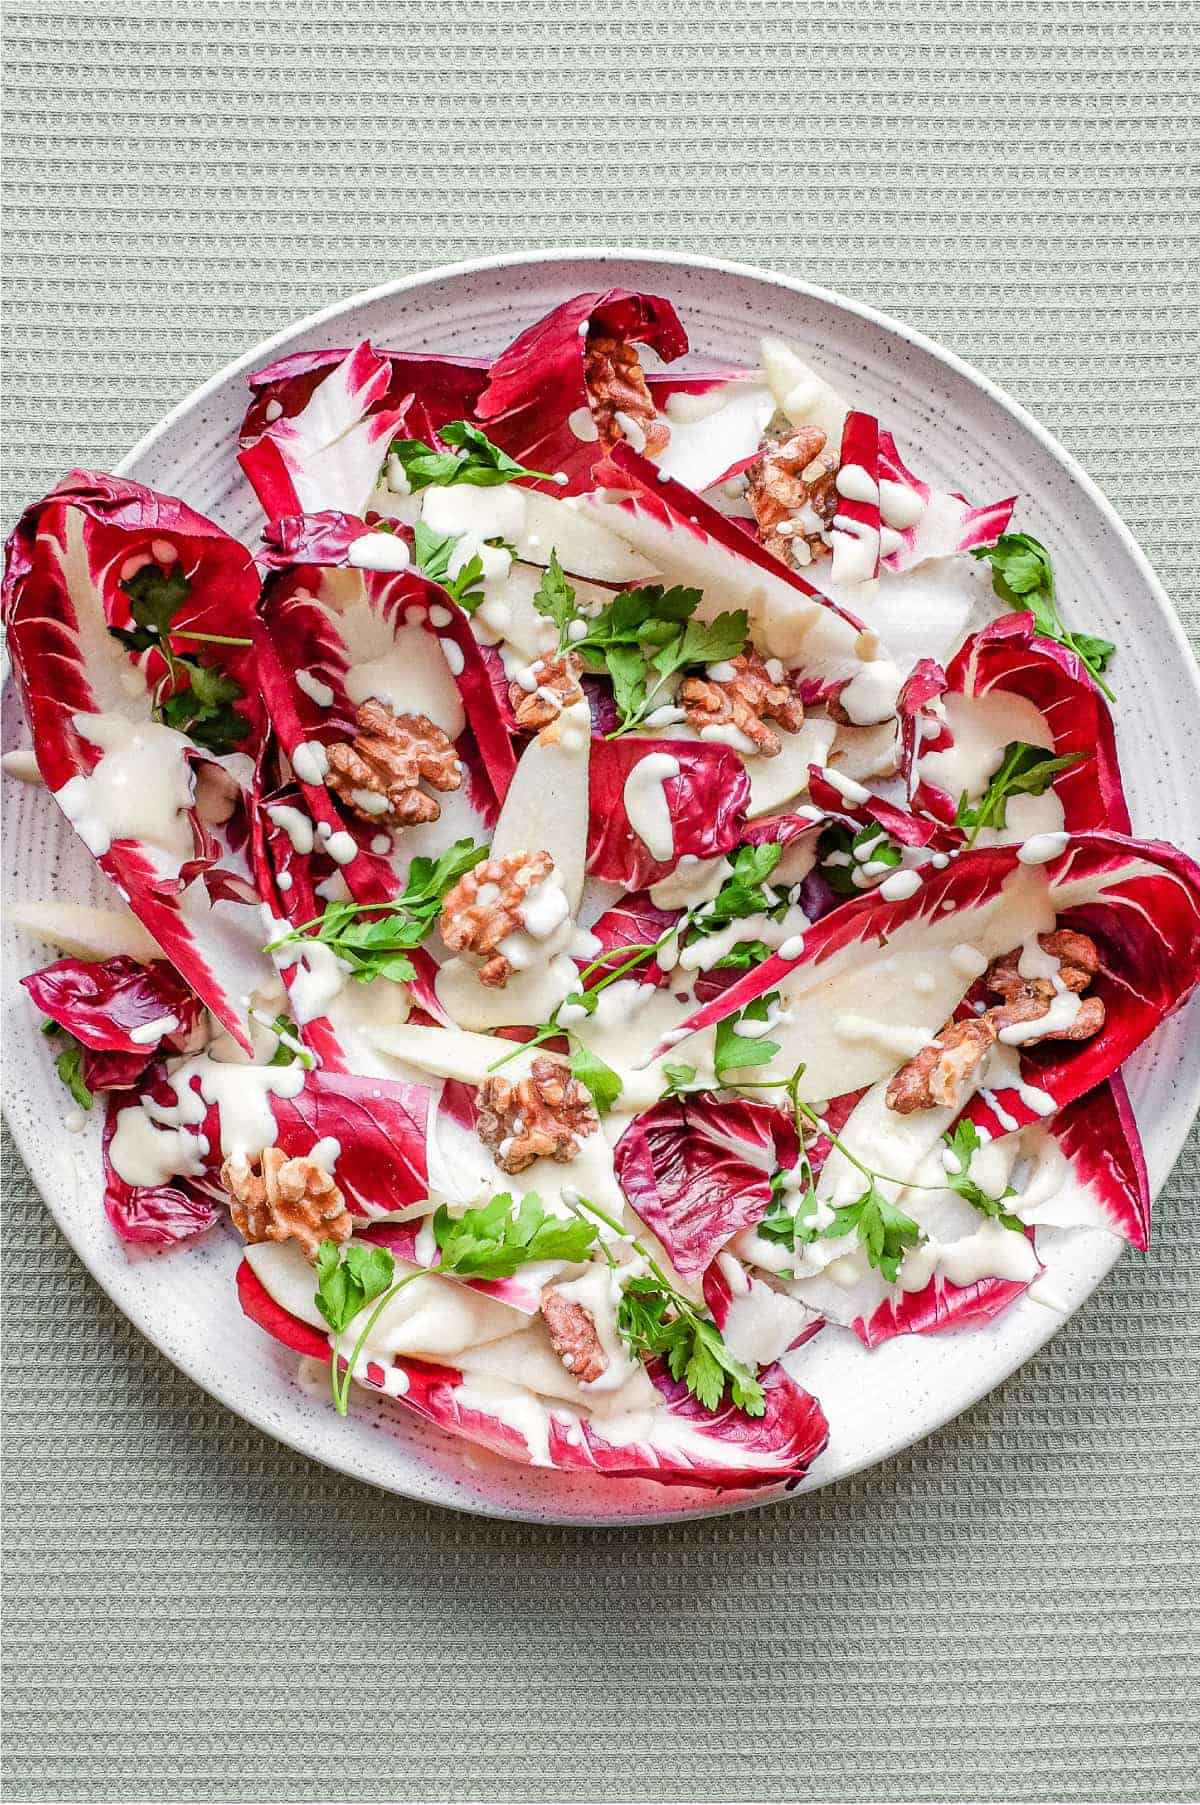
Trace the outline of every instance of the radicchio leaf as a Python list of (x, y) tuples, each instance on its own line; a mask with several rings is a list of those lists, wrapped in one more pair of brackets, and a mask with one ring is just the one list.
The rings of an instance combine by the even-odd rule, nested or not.
[[(896, 526), (902, 543), (884, 557), (883, 562), (898, 572), (933, 558), (951, 555), (993, 542), (1007, 530), (1017, 497), (1013, 497), (982, 507), (973, 506), (961, 493), (934, 489), (904, 465), (890, 431), (879, 432), (879, 472), (883, 502), (883, 519), (889, 524), (888, 490), (905, 490), (924, 506), (914, 524)], [(901, 516), (893, 507), (891, 519), (899, 521)]]
[[(188, 588), (169, 625), (175, 649), (206, 663), (213, 647), (185, 639), (184, 629), (249, 639), (259, 582), (247, 550), (183, 503), (122, 479), (75, 470), (43, 500), (26, 510), (8, 543), (3, 595), (8, 640), (42, 777), (133, 911), (188, 984), (248, 1051), (249, 1041), (239, 1001), (259, 984), (263, 973), (257, 934), (228, 902), (251, 894), (244, 850), (245, 819), (236, 775), (239, 755), (217, 761), (152, 719), (151, 695), (126, 650), (108, 629), (131, 625), (130, 597), (121, 586), (148, 564), (184, 574)], [(89, 777), (105, 755), (93, 734), (112, 742), (145, 729), (160, 737), (164, 759), (177, 761), (179, 795), (197, 794), (187, 813), (191, 850), (129, 837), (110, 838), (102, 822), (86, 824)], [(234, 648), (226, 666), (245, 693), (246, 752), (255, 752), (261, 719), (249, 648)], [(142, 659), (152, 684), (167, 670), (162, 657), (152, 649)], [(216, 787), (231, 793), (213, 810), (202, 799)]]
[[(591, 752), (588, 847), (588, 870), (591, 876), (616, 882), (631, 890), (646, 888), (670, 874), (682, 856), (709, 858), (727, 852), (739, 842), (751, 788), (744, 764), (733, 749), (720, 744), (672, 740), (659, 741), (630, 737), (614, 741), (595, 740)], [(673, 857), (659, 861), (629, 822), (624, 789), (632, 771), (645, 757), (664, 754), (678, 763), (678, 775), (667, 777), (662, 784), (673, 829)]]
[(495, 443), (528, 468), (566, 475), (569, 481), (552, 492), (573, 495), (592, 488), (594, 462), (602, 455), (585, 376), (587, 340), (612, 339), (627, 345), (646, 344), (668, 363), (687, 351), (687, 338), (673, 306), (661, 297), (613, 289), (576, 296), (525, 330), (490, 366), (486, 384), (476, 404), (476, 416)]

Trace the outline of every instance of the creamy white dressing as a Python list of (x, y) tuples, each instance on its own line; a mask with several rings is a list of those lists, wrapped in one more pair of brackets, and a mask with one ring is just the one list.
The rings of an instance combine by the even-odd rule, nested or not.
[(424, 714), (453, 741), (462, 734), (467, 722), (461, 696), (439, 640), (420, 625), (395, 626), (364, 604), (339, 615), (339, 624), (353, 660), (345, 672), (344, 685), (349, 699), (357, 705), (375, 697), (398, 714)]
[(295, 671), (295, 679), (298, 687), (319, 707), (326, 709), (332, 706), (335, 692), (331, 686), (308, 669), (300, 668)]
[(670, 780), (678, 776), (681, 768), (678, 759), (666, 753), (651, 753), (639, 760), (631, 769), (623, 787), (623, 802), (631, 829), (642, 841), (656, 861), (667, 862), (674, 857), (674, 826), (664, 786)]
[(102, 857), (116, 840), (136, 839), (163, 874), (174, 875), (194, 851), (194, 835), (189, 812), (194, 798), (195, 779), (186, 757), (190, 745), (185, 735), (152, 720), (132, 721), (123, 715), (104, 713), (73, 715), (73, 725), (82, 738), (101, 748), (101, 756), (90, 774), (74, 776), (54, 794), (57, 802), (93, 856)]
[(352, 568), (380, 572), (404, 571), (410, 563), (410, 552), (406, 541), (397, 534), (372, 530), (361, 535), (352, 542), (347, 551), (347, 562)]
[(278, 804), (268, 806), (266, 812), (270, 820), (286, 834), (295, 852), (306, 856), (312, 852), (315, 841), (314, 820), (303, 811), (290, 805)]
[(1026, 699), (1004, 690), (991, 690), (978, 697), (949, 692), (941, 699), (945, 722), (953, 737), (953, 745), (942, 751), (924, 751), (919, 762), (920, 777), (950, 793), (956, 799), (965, 791), (972, 800), (982, 795), (1002, 761), (1006, 744), (1017, 741), (1051, 749), (1052, 737), (1044, 715)]

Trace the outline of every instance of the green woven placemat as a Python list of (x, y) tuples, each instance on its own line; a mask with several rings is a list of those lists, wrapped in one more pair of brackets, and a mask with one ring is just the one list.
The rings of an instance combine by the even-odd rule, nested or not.
[[(227, 1414), (176, 1373), (106, 1302), (52, 1228), (11, 1148), (4, 1152), (6, 1795), (11, 1800), (229, 1799), (1182, 1800), (1196, 1796), (1197, 1299), (1200, 1152), (1194, 1138), (1160, 1204), (1152, 1253), (1131, 1258), (1035, 1360), (959, 1422), (887, 1466), (799, 1503), (717, 1522), (625, 1533), (529, 1530), (413, 1507), (312, 1467)], [(1193, 631), (1200, 625), (1195, 559), (1196, 132), (1200, 14), (1192, 3), (994, 4), (608, 0), (394, 0), (79, 0), (7, 7), (8, 522), (70, 463), (108, 464), (181, 395), (243, 347), (332, 298), (439, 261), (508, 248), (583, 241), (699, 250), (795, 271), (900, 315), (977, 363), (1025, 403), (1083, 460), (1137, 532)]]

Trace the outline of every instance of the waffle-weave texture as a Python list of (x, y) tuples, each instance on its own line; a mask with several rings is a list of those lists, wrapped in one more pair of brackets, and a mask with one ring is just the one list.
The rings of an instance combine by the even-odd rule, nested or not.
[[(173, 1370), (106, 1301), (55, 1231), (10, 1147), (4, 1153), (6, 1792), (8, 1800), (1183, 1800), (1197, 1796), (1198, 1147), (1194, 1137), (1160, 1203), (1151, 1254), (1130, 1258), (1024, 1370), (958, 1422), (886, 1466), (790, 1507), (682, 1527), (601, 1533), (486, 1523), (405, 1504), (312, 1466), (229, 1415)], [(793, 271), (883, 307), (953, 347), (1016, 395), (1084, 462), (1136, 532), (1194, 634), (1200, 624), (1195, 558), (1199, 10), (1188, 0), (798, 3), (794, 0), (271, 0), (76, 0), (7, 6), (7, 521), (71, 463), (108, 465), (180, 396), (243, 348), (330, 299), (440, 261), (543, 243), (606, 243), (708, 252)]]

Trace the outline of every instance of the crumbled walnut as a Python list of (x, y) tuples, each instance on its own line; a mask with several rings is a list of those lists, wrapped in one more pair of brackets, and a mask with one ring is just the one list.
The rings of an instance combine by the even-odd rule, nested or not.
[(887, 1088), (886, 1105), (893, 1110), (905, 1115), (934, 1106), (958, 1108), (966, 1086), (997, 1039), (998, 1029), (984, 1016), (946, 1023), (935, 1039), (895, 1073)]
[(721, 679), (690, 677), (681, 684), (678, 699), (685, 708), (688, 724), (699, 732), (708, 727), (730, 725), (746, 736), (764, 758), (778, 755), (782, 742), (766, 723), (770, 719), (793, 733), (803, 725), (804, 712), (801, 700), (783, 679), (775, 681), (758, 651), (753, 648), (730, 661), (731, 677)]
[[(387, 705), (372, 697), (359, 706), (356, 717), (361, 730), (352, 743), (329, 746), (328, 786), (351, 811), (365, 821), (380, 824), (411, 824), (437, 820), (441, 812), (439, 803), (418, 787), (421, 778), (443, 793), (461, 787), (462, 769), (457, 752), (446, 734), (423, 714), (395, 714)], [(368, 798), (378, 799), (378, 806), (372, 806)]]
[(994, 1042), (1006, 1028), (1037, 1021), (1048, 1014), (1062, 988), (1081, 997), (1078, 1011), (1068, 1026), (1051, 1028), (1046, 1034), (1024, 1038), (1021, 1046), (1032, 1047), (1048, 1039), (1081, 1041), (1091, 1038), (1103, 1028), (1107, 1016), (1104, 1001), (1098, 996), (1081, 996), (1100, 968), (1097, 945), (1087, 936), (1064, 928), (1037, 936), (1042, 950), (1059, 961), (1058, 987), (1050, 977), (1023, 977), (1019, 970), (1021, 948), (1013, 949), (993, 961), (984, 977), (985, 987), (1004, 1000), (979, 1016), (949, 1023), (932, 1042), (895, 1074), (885, 1095), (888, 1106), (902, 1114), (937, 1105), (959, 1107), (966, 1080), (971, 1077)]
[(231, 1196), (230, 1211), (233, 1222), (248, 1243), (297, 1240), (308, 1260), (314, 1261), (321, 1240), (346, 1241), (352, 1233), (353, 1219), (345, 1208), (343, 1194), (330, 1174), (309, 1158), (288, 1156), (277, 1146), (266, 1148), (255, 1162), (226, 1159), (221, 1167), (221, 1182)]
[[(1058, 960), (1060, 981), (1068, 989), (1078, 994), (1084, 991), (1099, 970), (1099, 952), (1090, 937), (1068, 929), (1038, 934), (1038, 944), (1045, 953)], [(1026, 980), (1019, 971), (1020, 949), (1014, 949), (991, 963), (984, 982), (991, 992), (1006, 998), (1018, 995), (1032, 982), (1045, 986), (1047, 997), (1053, 995), (1054, 987), (1047, 979)]]
[(587, 1089), (571, 1075), (564, 1061), (543, 1054), (533, 1060), (529, 1076), (513, 1084), (499, 1076), (489, 1077), (478, 1091), (477, 1131), (481, 1140), (495, 1152), (497, 1164), (509, 1174), (520, 1173), (541, 1157), (565, 1163), (573, 1158), (582, 1139), (599, 1128), (599, 1120)]
[(821, 534), (828, 530), (838, 506), (836, 486), (838, 451), (826, 448), (826, 434), (818, 427), (803, 427), (780, 444), (770, 447), (747, 472), (747, 494), (765, 548), (785, 563), (804, 566), (831, 553)]
[[(666, 422), (659, 419), (634, 346), (618, 339), (598, 335), (587, 341), (584, 364), (584, 379), (601, 445), (608, 451), (625, 437), (647, 456), (656, 457), (669, 443), (670, 432)], [(633, 434), (629, 434), (618, 418), (619, 413), (635, 427)]]
[(505, 986), (513, 966), (498, 948), (505, 938), (522, 927), (522, 907), (530, 891), (554, 872), (553, 858), (547, 851), (517, 852), (483, 862), (457, 882), (444, 898), (439, 923), (442, 939), (452, 952), (470, 952), (485, 960), (477, 972), (481, 982), (494, 988)]
[(583, 668), (582, 661), (577, 654), (568, 650), (553, 657), (545, 657), (533, 663), (530, 668), (538, 686), (531, 692), (518, 682), (510, 682), (509, 693), (517, 727), (530, 732), (539, 731), (544, 740), (555, 736), (544, 731), (558, 725), (563, 710), (583, 700), (583, 692), (579, 681)]
[(552, 1285), (546, 1285), (541, 1292), (541, 1310), (553, 1348), (565, 1366), (575, 1379), (583, 1383), (589, 1383), (599, 1378), (608, 1368), (608, 1359), (597, 1331), (592, 1313), (584, 1306), (566, 1298)]

